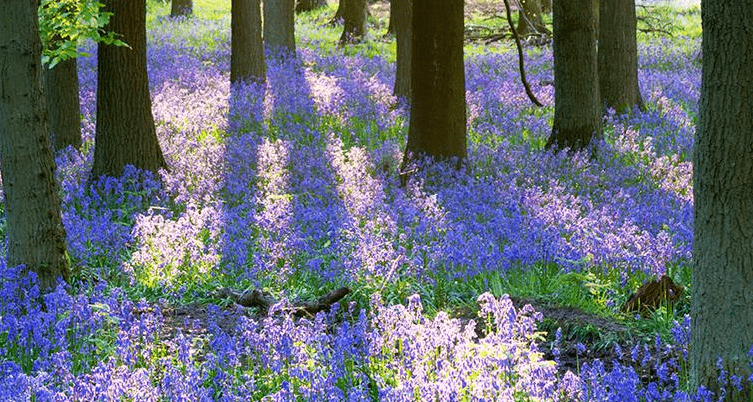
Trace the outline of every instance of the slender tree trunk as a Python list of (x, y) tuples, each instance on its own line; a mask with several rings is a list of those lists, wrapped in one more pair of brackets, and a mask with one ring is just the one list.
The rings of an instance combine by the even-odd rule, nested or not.
[(546, 144), (547, 148), (579, 150), (587, 147), (593, 138), (601, 135), (600, 120), (600, 105), (598, 87), (597, 58), (595, 34), (596, 30), (593, 0), (554, 0), (553, 5), (554, 34), (553, 41), (555, 96), (555, 108), (553, 130)]
[(397, 37), (396, 77), (393, 92), (395, 96), (405, 98), (409, 103), (411, 99), (411, 77), (410, 73), (411, 67), (412, 35), (412, 18), (413, 0), (392, 0), (391, 5), (395, 10), (392, 20), (394, 20), (395, 32)]
[(327, 0), (298, 0), (296, 6), (295, 11), (296, 13), (312, 11), (327, 6)]
[(291, 54), (295, 54), (294, 14), (295, 0), (265, 0), (263, 8), (263, 39), (265, 44), (276, 53), (282, 51)]
[(106, 0), (104, 10), (114, 13), (105, 29), (123, 34), (122, 38), (131, 48), (100, 44), (98, 50), (97, 112), (93, 177), (104, 175), (119, 177), (126, 165), (131, 164), (138, 168), (155, 172), (166, 165), (156, 134), (148, 85), (146, 53), (146, 32), (145, 28), (146, 8), (145, 0)]
[(396, 0), (389, 0), (390, 5), (389, 14), (388, 19), (389, 17), (388, 27), (385, 36), (397, 36), (397, 29), (395, 25), (396, 13)]
[(522, 37), (532, 33), (545, 33), (549, 31), (546, 27), (543, 21), (542, 12), (540, 2), (540, 0), (519, 0), (522, 9), (519, 12), (519, 18), (517, 28), (518, 35)]
[(261, 28), (261, 17), (260, 0), (232, 0), (231, 11), (231, 84), (246, 80), (252, 80), (263, 83), (266, 79), (266, 67), (264, 57)]
[(694, 223), (692, 297), (691, 307), (692, 323), (690, 355), (692, 389), (703, 386), (719, 394), (717, 359), (721, 357), (728, 379), (733, 375), (742, 377), (744, 388), (739, 393), (728, 384), (726, 401), (750, 401), (753, 396), (748, 378), (751, 372), (749, 351), (753, 342), (753, 86), (753, 38), (750, 34), (750, 25), (753, 14), (753, 3), (729, 0), (702, 1), (702, 77), (699, 118), (693, 155), (695, 216)]
[(52, 69), (43, 66), (44, 74), (47, 107), (49, 114), (50, 130), (52, 134), (54, 150), (58, 150), (71, 146), (78, 148), (82, 145), (81, 132), (81, 113), (79, 97), (79, 87), (76, 57), (59, 63)]
[(191, 15), (193, 10), (193, 0), (172, 0), (171, 7), (171, 17), (186, 16)]
[(619, 112), (627, 111), (636, 106), (643, 111), (644, 107), (639, 88), (638, 79), (638, 57), (637, 53), (635, 0), (600, 0), (600, 13), (598, 60), (598, 65), (600, 96), (606, 107), (614, 109)]
[(412, 104), (409, 132), (403, 166), (407, 166), (412, 158), (424, 155), (440, 159), (455, 157), (460, 160), (465, 158), (467, 153), (465, 82), (463, 54), (464, 26), (463, 0), (414, 0), (413, 5), (413, 17), (412, 63), (411, 72)]
[(68, 281), (70, 267), (66, 255), (65, 232), (62, 224), (60, 191), (54, 175), (54, 161), (50, 142), (46, 106), (42, 85), (41, 46), (38, 29), (37, 1), (14, 1), (7, 2), (0, 16), (0, 117), (0, 171), (2, 176), (6, 221), (7, 261), (9, 266), (25, 264), (26, 268), (36, 273), (41, 288), (45, 290), (54, 287), (59, 276)]
[(357, 43), (363, 40), (366, 30), (366, 16), (367, 4), (366, 0), (341, 0), (341, 4), (343, 8), (344, 28), (339, 41), (341, 45), (348, 43)]

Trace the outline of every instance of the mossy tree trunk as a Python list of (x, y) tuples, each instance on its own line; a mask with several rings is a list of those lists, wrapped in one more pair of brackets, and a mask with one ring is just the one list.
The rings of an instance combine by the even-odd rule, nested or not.
[(553, 0), (553, 19), (554, 25), (553, 44), (555, 93), (555, 108), (553, 129), (546, 145), (547, 148), (557, 150), (567, 148), (571, 150), (585, 149), (595, 137), (599, 137), (601, 133), (600, 120), (601, 119), (597, 65), (596, 33), (594, 0)]
[(51, 69), (44, 65), (44, 83), (49, 116), (50, 130), (53, 140), (53, 149), (58, 150), (71, 146), (77, 149), (82, 145), (81, 130), (81, 112), (79, 96), (79, 85), (77, 69), (77, 58), (72, 58), (59, 63)]
[(467, 155), (465, 80), (463, 53), (464, 29), (464, 0), (413, 0), (413, 23), (411, 75), (412, 101), (409, 132), (403, 166), (408, 166), (413, 158), (427, 156), (437, 159), (456, 158), (461, 161)]
[(231, 5), (231, 70), (230, 77), (231, 83), (237, 83), (242, 81), (251, 80), (263, 83), (266, 79), (266, 68), (262, 37), (260, 0), (232, 0)]
[(394, 20), (395, 32), (397, 37), (396, 52), (396, 77), (394, 85), (393, 94), (410, 102), (411, 98), (411, 73), (412, 31), (412, 18), (413, 0), (392, 0), (391, 5), (395, 10), (392, 20)]
[(344, 24), (343, 30), (339, 42), (342, 45), (348, 43), (357, 43), (362, 41), (366, 32), (366, 24), (367, 2), (366, 0), (341, 0), (341, 5), (343, 14)]
[(70, 267), (66, 255), (65, 231), (62, 223), (60, 191), (54, 175), (55, 170), (49, 132), (47, 113), (42, 84), (41, 45), (38, 29), (37, 1), (14, 1), (7, 2), (0, 16), (0, 117), (0, 171), (2, 175), (6, 222), (7, 266), (25, 265), (28, 270), (34, 271), (37, 275), (41, 289), (46, 290), (54, 287), (61, 276), (68, 281)]
[(638, 62), (636, 28), (635, 0), (600, 0), (598, 62), (599, 84), (601, 100), (607, 108), (612, 108), (619, 112), (628, 111), (636, 107), (642, 110), (644, 107), (638, 83)]
[(118, 177), (122, 174), (125, 166), (129, 164), (141, 169), (156, 172), (166, 165), (156, 134), (150, 99), (147, 70), (146, 47), (146, 0), (106, 0), (104, 10), (113, 13), (106, 30), (121, 33), (123, 39), (130, 47), (99, 44), (98, 52), (97, 108), (94, 161), (92, 173), (94, 177), (104, 175)]
[(263, 4), (263, 40), (266, 46), (270, 48), (275, 53), (284, 53), (294, 55), (296, 50), (295, 43), (295, 28), (294, 24), (295, 12), (295, 0), (265, 0)]
[(753, 84), (753, 38), (750, 33), (753, 3), (729, 0), (702, 1), (702, 78), (698, 126), (696, 132), (693, 154), (694, 177), (693, 192), (695, 209), (692, 274), (692, 295), (691, 310), (692, 322), (690, 356), (692, 390), (701, 385), (719, 395), (717, 359), (721, 358), (728, 379), (734, 375), (742, 378), (744, 387), (741, 393), (728, 384), (726, 401), (751, 401), (751, 386), (747, 383), (751, 370), (749, 353), (753, 340)]

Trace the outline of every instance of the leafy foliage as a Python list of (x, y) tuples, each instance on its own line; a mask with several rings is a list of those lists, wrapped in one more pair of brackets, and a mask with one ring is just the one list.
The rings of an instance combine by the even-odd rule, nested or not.
[(108, 32), (104, 30), (112, 13), (102, 11), (103, 4), (99, 2), (90, 0), (42, 0), (38, 10), (39, 18), (39, 30), (43, 48), (42, 55), (42, 62), (52, 68), (61, 61), (80, 56), (88, 56), (88, 54), (79, 50), (81, 42), (88, 39), (110, 45), (127, 46), (127, 44), (118, 38), (115, 32)]

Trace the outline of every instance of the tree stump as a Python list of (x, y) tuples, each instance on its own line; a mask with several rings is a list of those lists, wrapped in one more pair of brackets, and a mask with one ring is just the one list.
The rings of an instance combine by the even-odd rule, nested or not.
[(659, 308), (662, 304), (673, 304), (681, 297), (684, 291), (683, 287), (674, 283), (668, 276), (663, 275), (658, 281), (654, 279), (643, 284), (621, 307), (621, 311), (625, 313), (632, 312), (640, 312), (643, 317), (647, 316), (649, 312), (654, 311)]

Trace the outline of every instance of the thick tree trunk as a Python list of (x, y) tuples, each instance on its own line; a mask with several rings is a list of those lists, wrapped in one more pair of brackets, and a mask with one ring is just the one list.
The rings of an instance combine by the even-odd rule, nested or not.
[(171, 7), (171, 17), (186, 16), (191, 15), (193, 10), (193, 0), (172, 0)]
[(702, 49), (703, 57), (700, 111), (693, 156), (695, 217), (694, 226), (692, 296), (691, 310), (692, 320), (690, 357), (692, 390), (701, 385), (719, 394), (717, 360), (721, 356), (728, 378), (733, 375), (743, 377), (743, 392), (739, 393), (729, 386), (726, 401), (751, 401), (751, 386), (746, 381), (751, 372), (749, 353), (753, 340), (753, 85), (753, 41), (750, 32), (753, 3), (729, 0), (702, 1)]
[(465, 82), (463, 54), (464, 26), (463, 0), (414, 0), (413, 5), (413, 29), (411, 74), (412, 102), (409, 132), (403, 166), (407, 166), (412, 158), (424, 155), (440, 159), (455, 157), (463, 160), (467, 153)]
[(542, 12), (540, 2), (540, 0), (519, 0), (522, 9), (519, 12), (519, 18), (517, 28), (516, 30), (519, 36), (523, 37), (529, 34), (542, 33), (547, 33), (548, 31), (543, 21)]
[(265, 44), (276, 53), (281, 52), (285, 52), (291, 54), (295, 54), (294, 15), (295, 0), (265, 0), (263, 7), (263, 39)]
[(600, 15), (598, 57), (598, 65), (600, 96), (606, 107), (614, 109), (619, 112), (625, 112), (637, 106), (641, 111), (644, 107), (639, 88), (638, 81), (635, 0), (600, 0)]
[(81, 113), (79, 97), (79, 87), (76, 57), (59, 63), (52, 69), (44, 67), (44, 75), (47, 106), (49, 114), (50, 130), (52, 134), (54, 150), (58, 150), (71, 146), (78, 148), (82, 145), (81, 132)]
[(396, 97), (401, 97), (410, 102), (411, 98), (411, 77), (410, 73), (411, 67), (412, 35), (412, 18), (413, 0), (392, 0), (391, 5), (395, 10), (392, 20), (394, 20), (395, 32), (397, 39), (396, 76), (393, 93)]
[(0, 117), (0, 169), (2, 176), (6, 221), (7, 261), (9, 267), (25, 264), (27, 269), (36, 272), (41, 288), (46, 290), (56, 285), (57, 278), (62, 277), (68, 281), (69, 265), (66, 256), (65, 233), (61, 216), (61, 203), (59, 187), (55, 179), (53, 155), (49, 139), (49, 131), (45, 101), (42, 86), (41, 45), (38, 30), (37, 2), (31, 1), (8, 2), (0, 15)]
[(296, 4), (295, 12), (298, 13), (303, 12), (307, 12), (315, 10), (327, 6), (327, 0), (298, 0)]
[(260, 0), (232, 0), (231, 9), (231, 71), (230, 75), (231, 83), (236, 83), (247, 80), (262, 82), (266, 81), (266, 67), (264, 57), (261, 28), (261, 17)]
[(119, 177), (126, 165), (131, 164), (138, 168), (155, 172), (166, 165), (156, 134), (152, 112), (148, 84), (146, 53), (146, 36), (145, 25), (146, 11), (145, 0), (106, 0), (104, 10), (113, 13), (106, 30), (121, 33), (125, 42), (129, 44), (131, 48), (100, 44), (98, 50), (97, 112), (93, 177), (104, 175)]
[(338, 3), (338, 7), (335, 14), (331, 20), (329, 22), (330, 25), (335, 25), (340, 24), (343, 18), (344, 2), (348, 0), (339, 0)]
[(553, 7), (554, 32), (553, 43), (555, 94), (555, 108), (553, 130), (546, 144), (547, 148), (579, 150), (587, 147), (593, 138), (600, 136), (600, 105), (598, 87), (597, 58), (596, 48), (594, 4), (593, 0), (554, 0)]
[(340, 0), (343, 8), (344, 27), (339, 42), (342, 45), (348, 43), (357, 43), (363, 40), (366, 30), (366, 20), (367, 0)]

